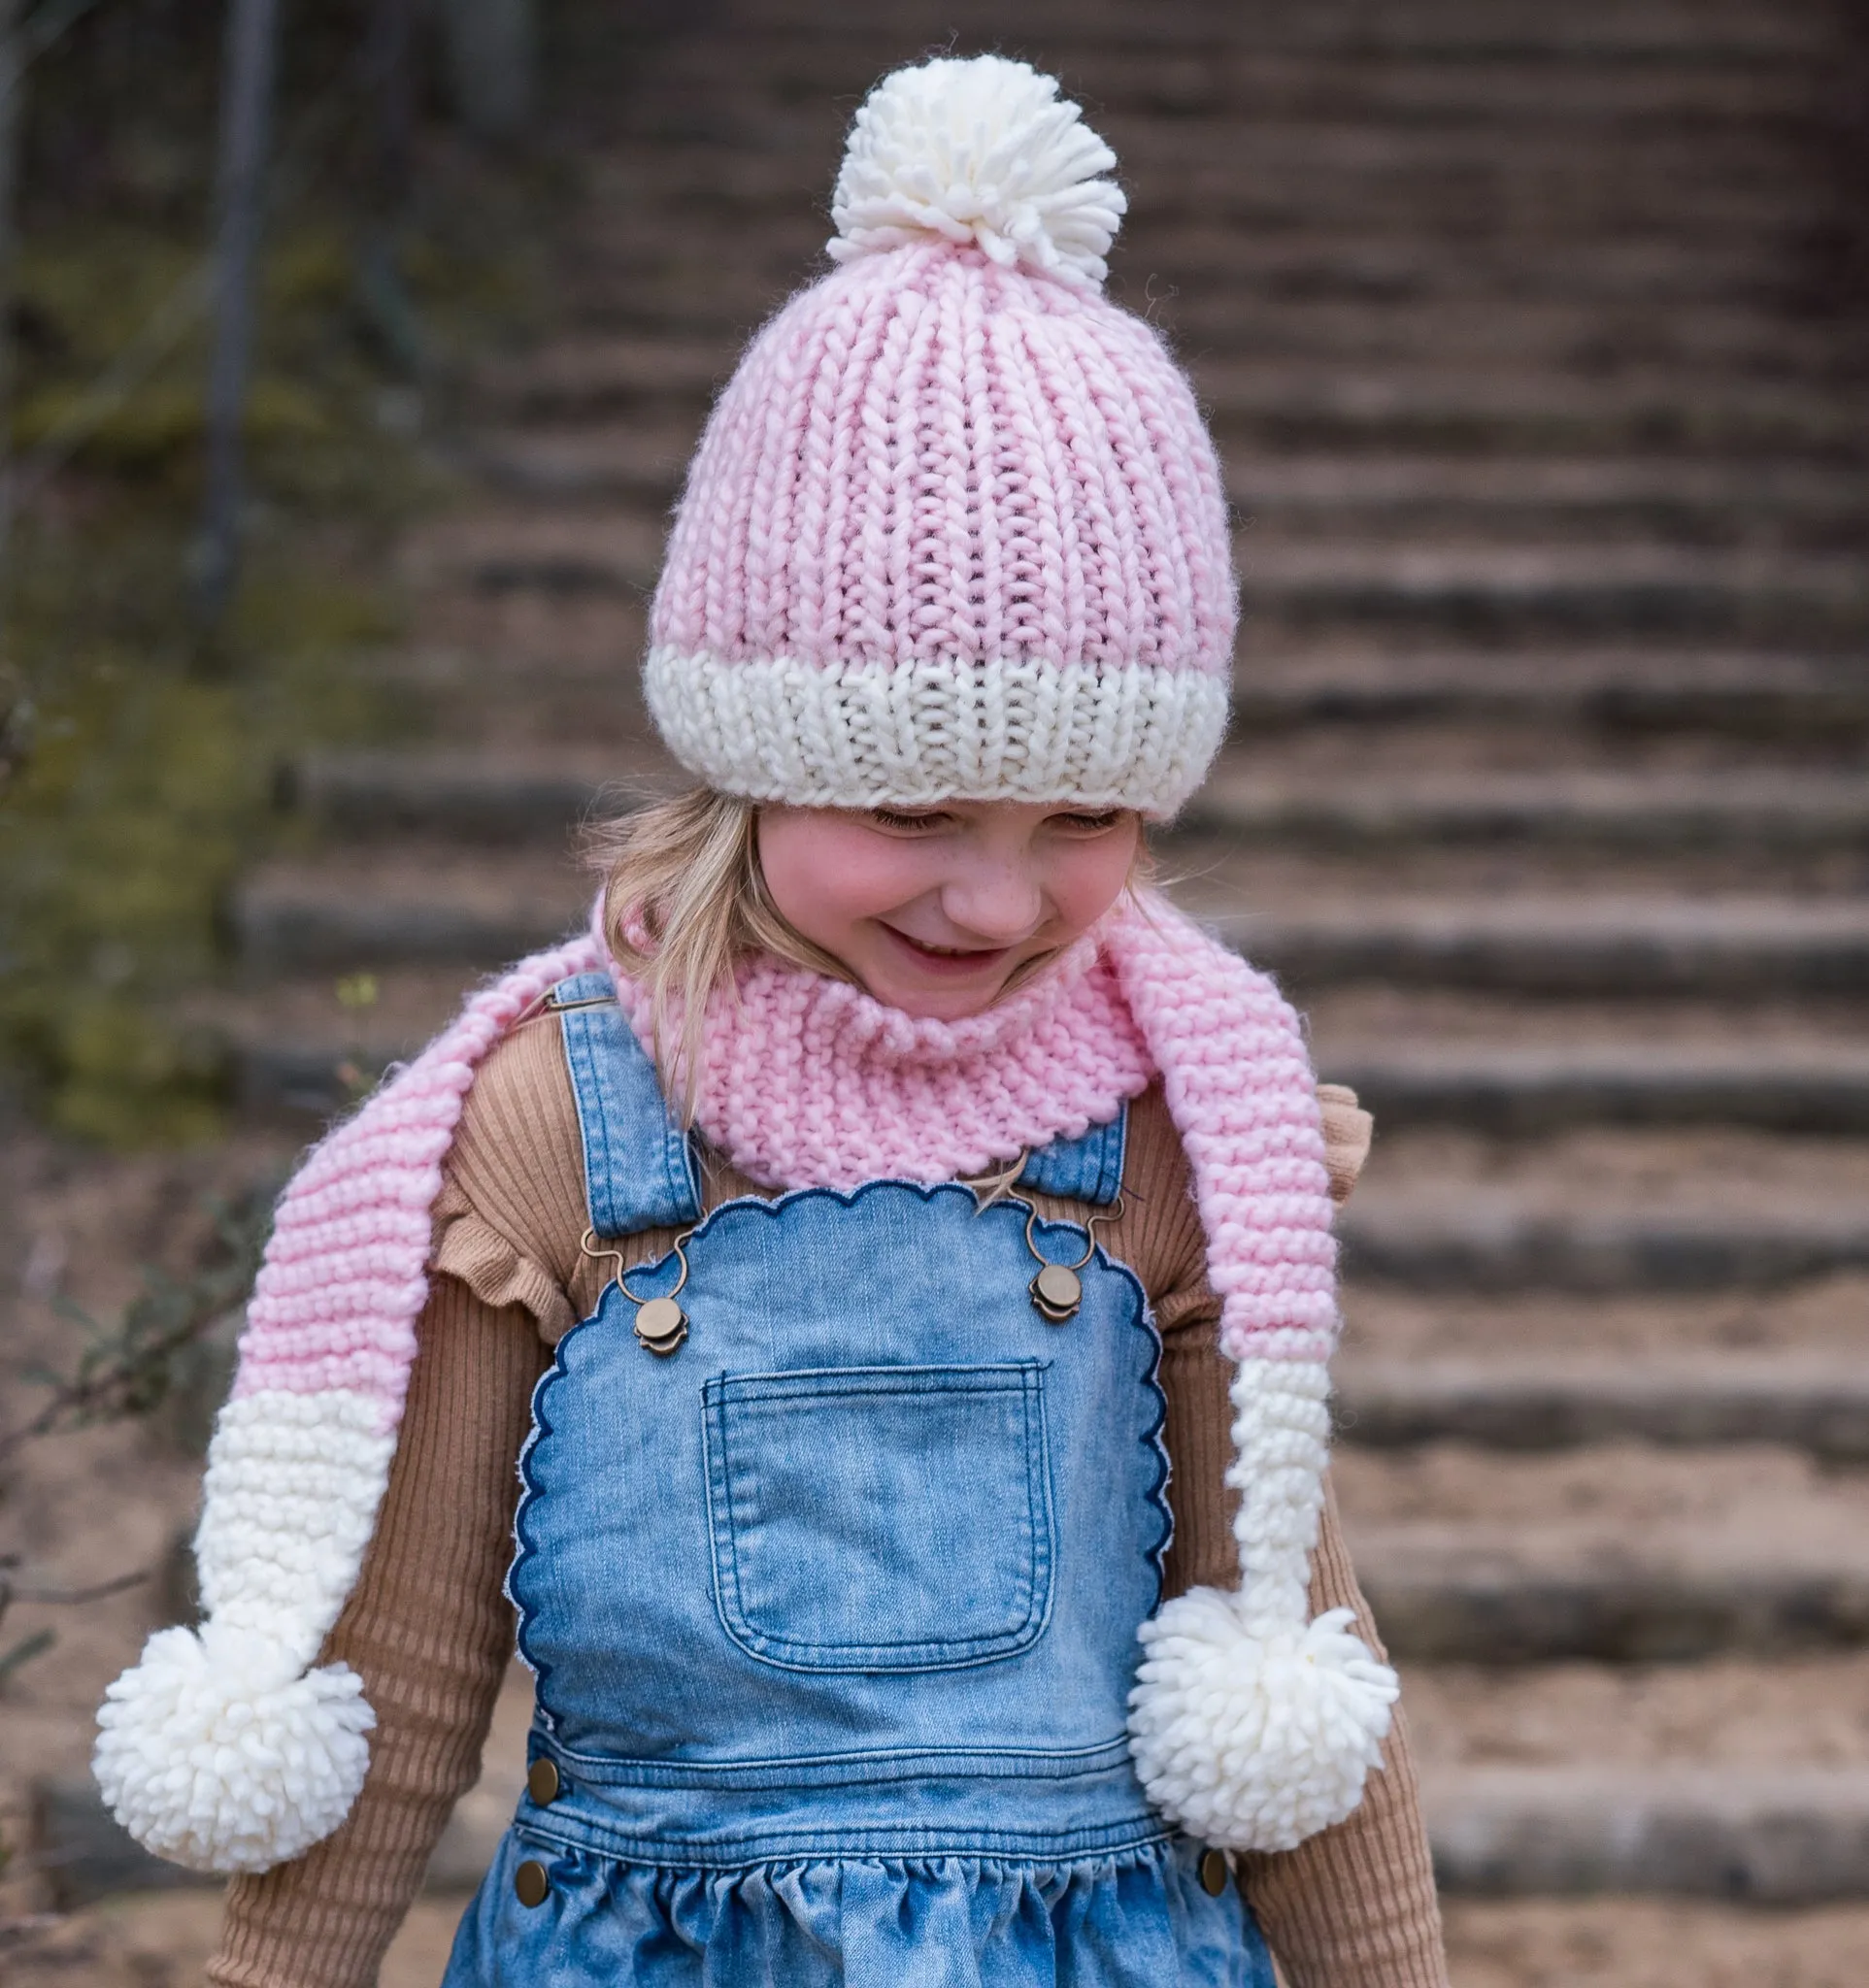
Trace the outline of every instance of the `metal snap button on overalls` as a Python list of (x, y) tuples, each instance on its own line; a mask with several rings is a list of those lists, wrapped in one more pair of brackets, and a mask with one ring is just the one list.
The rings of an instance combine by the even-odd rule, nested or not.
[(555, 1764), (548, 1758), (538, 1758), (531, 1764), (526, 1776), (527, 1793), (536, 1806), (548, 1806), (556, 1800), (561, 1790), (561, 1779)]
[(688, 1263), (684, 1252), (685, 1233), (672, 1245), (683, 1270), (671, 1293), (641, 1300), (627, 1286), (620, 1251), (599, 1247), (595, 1229), (587, 1229), (581, 1244), (583, 1253), (593, 1260), (613, 1259), (617, 1266), (611, 1281), (637, 1309), (633, 1332), (642, 1347), (663, 1359), (676, 1352), (688, 1336), (688, 1319), (677, 1300), (688, 1279)]
[(1202, 1888), (1210, 1897), (1218, 1898), (1225, 1891), (1228, 1877), (1227, 1860), (1222, 1850), (1209, 1846), (1200, 1855), (1197, 1865), (1197, 1875)]
[(538, 1861), (528, 1859), (518, 1865), (515, 1873), (515, 1891), (519, 1904), (530, 1908), (542, 1905), (550, 1894), (550, 1880), (546, 1867)]
[(1041, 1267), (1027, 1287), (1033, 1307), (1048, 1324), (1062, 1325), (1075, 1318), (1084, 1299), (1081, 1275), (1096, 1252), (1095, 1226), (1099, 1220), (1119, 1220), (1122, 1207), (1120, 1195), (1109, 1215), (1092, 1214), (1085, 1223), (1085, 1249), (1076, 1264), (1066, 1265), (1048, 1261), (1040, 1250), (1033, 1232), (1038, 1218), (1036, 1207), (1028, 1205), (1025, 1228), (1025, 1245)]

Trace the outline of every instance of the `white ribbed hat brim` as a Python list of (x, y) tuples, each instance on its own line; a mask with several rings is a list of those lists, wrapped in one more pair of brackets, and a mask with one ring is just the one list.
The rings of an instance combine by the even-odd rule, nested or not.
[(1011, 800), (1135, 809), (1151, 819), (1169, 819), (1198, 786), (1225, 730), (1229, 685), (1211, 671), (1145, 666), (1057, 665), (1021, 658), (966, 665), (951, 661), (818, 664), (788, 657), (731, 659), (659, 646), (645, 664), (645, 690), (653, 719), (676, 758), (711, 787), (751, 799), (810, 807), (920, 806), (947, 799)]

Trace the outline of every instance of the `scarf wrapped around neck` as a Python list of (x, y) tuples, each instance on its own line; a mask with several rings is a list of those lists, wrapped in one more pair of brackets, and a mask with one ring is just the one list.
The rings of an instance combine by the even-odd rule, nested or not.
[[(1348, 1609), (1307, 1620), (1309, 1559), (1317, 1539), (1328, 1432), (1327, 1363), (1338, 1329), (1331, 1206), (1314, 1077), (1296, 1015), (1272, 983), (1153, 894), (1122, 905), (1030, 982), (982, 1015), (952, 1024), (912, 1019), (847, 984), (761, 956), (709, 1004), (697, 1108), (700, 1129), (747, 1176), (772, 1187), (849, 1186), (879, 1176), (933, 1182), (983, 1172), (1110, 1119), (1158, 1075), (1191, 1170), (1232, 1377), (1240, 1589), (1194, 1589), (1147, 1621), (1130, 1716), (1131, 1751), (1151, 1801), (1193, 1836), (1230, 1849), (1282, 1850), (1351, 1812), (1379, 1759), (1397, 1681), (1351, 1631)], [(357, 1577), (385, 1488), (428, 1287), (431, 1213), (466, 1094), (486, 1052), (562, 978), (610, 963), (595, 935), (532, 957), (468, 1000), (457, 1020), (316, 1147), (283, 1196), (241, 1340), (236, 1379), (211, 1443), (195, 1550), (204, 1620), (157, 1632), (105, 1698), (93, 1767), (117, 1818), (153, 1853), (205, 1872), (258, 1872), (291, 1860), (340, 1826), (363, 1785), (374, 1716), (354, 1671), (317, 1659)], [(647, 996), (617, 976), (619, 998), (639, 1035), (648, 1029)]]

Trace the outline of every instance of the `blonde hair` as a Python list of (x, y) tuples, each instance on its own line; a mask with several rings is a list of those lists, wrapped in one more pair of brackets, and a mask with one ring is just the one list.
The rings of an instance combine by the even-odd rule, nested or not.
[[(856, 978), (845, 964), (805, 938), (773, 906), (760, 866), (757, 844), (758, 804), (702, 786), (594, 826), (585, 836), (586, 858), (604, 875), (603, 927), (613, 960), (649, 995), (652, 1051), (664, 1087), (679, 1102), (684, 1123), (692, 1125), (697, 1108), (708, 1002), (718, 987), (732, 987), (741, 962), (759, 952), (853, 984)], [(1147, 847), (1140, 840), (1126, 888), (1132, 891), (1152, 874)], [(1028, 961), (1008, 980), (1006, 992), (1043, 969), (1051, 954)]]
[(731, 986), (741, 961), (760, 951), (845, 980), (853, 978), (847, 967), (801, 936), (771, 903), (757, 857), (757, 803), (701, 786), (599, 825), (586, 834), (587, 860), (604, 874), (603, 925), (612, 958), (649, 995), (653, 1054), (665, 1088), (680, 1101), (684, 1123), (692, 1123), (696, 1110), (707, 1004), (717, 987)]

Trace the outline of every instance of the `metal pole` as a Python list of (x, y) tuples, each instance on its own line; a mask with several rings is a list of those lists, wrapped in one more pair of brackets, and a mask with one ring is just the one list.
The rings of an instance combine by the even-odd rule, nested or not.
[(425, 356), (422, 333), (403, 277), (400, 237), (408, 212), (412, 172), (413, 85), (411, 56), (414, 0), (376, 0), (366, 66), (375, 110), (372, 182), (359, 250), (357, 276), (360, 300), (371, 324), (393, 361), (412, 378), (421, 378)]
[(207, 469), (199, 578), (202, 611), (211, 622), (218, 619), (230, 600), (238, 575), (245, 482), (242, 450), (242, 426), (252, 346), (254, 278), (262, 217), (263, 184), (276, 60), (279, 0), (231, 0), (226, 41), (217, 195), (217, 214), (214, 342), (207, 394)]
[(410, 58), (414, 14), (413, 0), (376, 0), (367, 65), (375, 107), (375, 196), (378, 212), (399, 216), (407, 203), (410, 177), (412, 92)]
[(11, 592), (15, 491), (12, 442), (13, 356), (12, 317), (17, 285), (17, 210), (23, 55), (18, 28), (25, 0), (0, 0), (0, 664), (6, 660), (7, 609)]
[(534, 0), (444, 0), (442, 18), (453, 107), (473, 136), (497, 141), (517, 138), (529, 121), (536, 92), (537, 24)]

